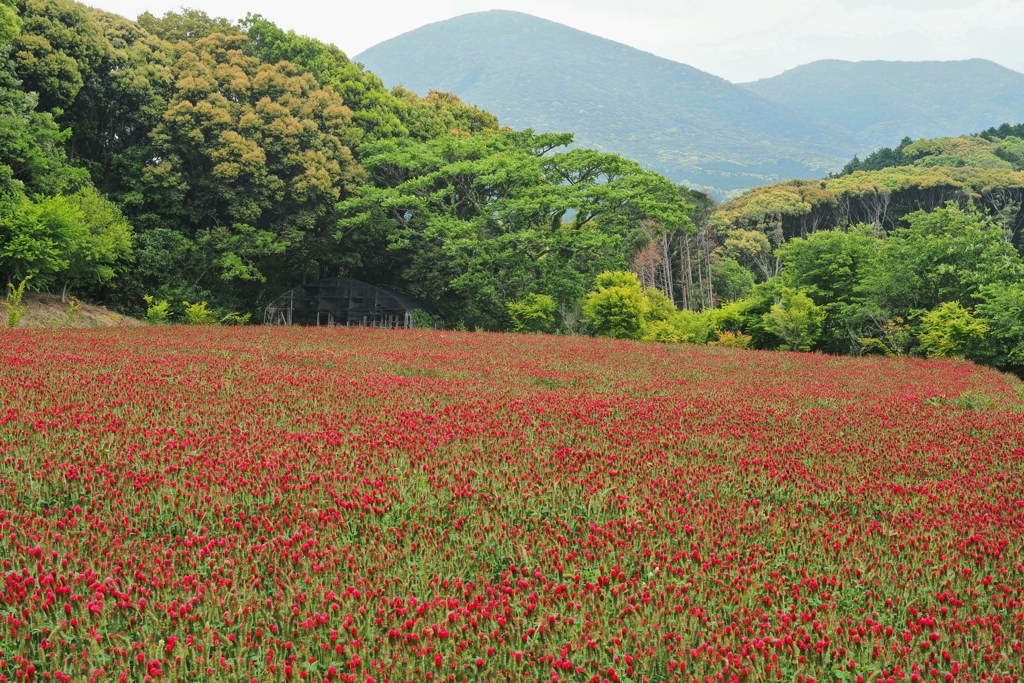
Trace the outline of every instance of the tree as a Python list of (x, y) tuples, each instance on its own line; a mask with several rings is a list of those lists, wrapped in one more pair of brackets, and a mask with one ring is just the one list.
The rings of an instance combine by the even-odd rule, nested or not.
[(214, 34), (231, 36), (241, 34), (241, 29), (224, 17), (211, 17), (201, 10), (189, 9), (182, 9), (181, 13), (169, 11), (159, 18), (148, 12), (138, 15), (137, 24), (149, 33), (173, 44), (180, 42), (195, 43)]
[(750, 271), (740, 265), (735, 259), (724, 257), (718, 259), (711, 264), (711, 277), (714, 288), (720, 301), (727, 302), (742, 298), (748, 295), (755, 283), (754, 278)]
[(600, 273), (596, 279), (597, 289), (587, 295), (583, 308), (583, 313), (593, 335), (620, 339), (639, 339), (643, 334), (645, 323), (645, 297), (638, 279), (631, 272), (609, 272)]
[(764, 316), (764, 327), (783, 341), (783, 348), (793, 351), (811, 351), (821, 331), (826, 312), (818, 306), (803, 292), (787, 287), (782, 287), (779, 293), (779, 299)]
[(22, 20), (21, 33), (13, 42), (12, 58), (25, 91), (38, 93), (40, 109), (49, 112), (57, 108), (65, 109), (72, 105), (85, 82), (99, 64), (107, 48), (100, 26), (90, 15), (86, 7), (70, 0), (16, 0)]
[(452, 93), (430, 90), (426, 96), (422, 97), (397, 85), (391, 92), (398, 102), (397, 115), (411, 137), (417, 140), (425, 141), (453, 133), (472, 134), (484, 131), (496, 131), (498, 127), (498, 120), (496, 116), (477, 107), (464, 103)]
[(513, 329), (518, 332), (551, 333), (554, 329), (557, 304), (552, 296), (532, 293), (527, 295), (520, 301), (506, 303), (512, 322)]
[(71, 204), (65, 197), (53, 197), (34, 202), (22, 197), (6, 212), (0, 213), (0, 271), (5, 277), (8, 284), (32, 277), (34, 286), (44, 285), (48, 277), (68, 268), (67, 247), (78, 227), (77, 217)]
[(949, 205), (930, 213), (919, 212), (908, 216), (908, 225), (893, 232), (864, 273), (862, 289), (866, 304), (884, 320), (898, 317), (913, 318), (948, 301), (959, 301), (969, 306), (976, 306), (982, 302), (981, 289), (987, 285), (1013, 283), (1024, 277), (1024, 261), (1012, 246), (1004, 240), (1002, 228), (985, 215)]
[(115, 266), (130, 256), (132, 247), (132, 230), (116, 206), (102, 197), (95, 189), (87, 188), (66, 199), (73, 209), (77, 226), (70, 232), (64, 250), (67, 265), (61, 276), (63, 281), (62, 302), (72, 287), (79, 284), (100, 285), (110, 281), (116, 274)]
[(835, 353), (854, 351), (855, 340), (868, 335), (864, 329), (870, 322), (864, 312), (861, 284), (883, 242), (875, 236), (871, 226), (857, 226), (845, 231), (839, 230), (820, 231), (788, 242), (777, 252), (783, 264), (779, 280), (784, 285), (804, 292), (827, 312), (822, 334), (822, 345), (825, 350)]
[(959, 302), (945, 302), (921, 317), (921, 330), (919, 337), (921, 349), (930, 357), (962, 357), (970, 348), (983, 339), (988, 330), (986, 325), (972, 316), (970, 312), (961, 306)]
[(502, 330), (510, 323), (504, 302), (542, 291), (562, 306), (580, 302), (599, 271), (623, 269), (632, 253), (631, 241), (639, 234), (646, 238), (645, 221), (687, 229), (689, 207), (670, 181), (620, 157), (582, 149), (552, 153), (570, 142), (572, 136), (505, 131), (472, 135), (452, 135), (421, 143), (406, 139), (373, 143), (362, 147), (363, 163), (371, 181), (338, 208), (344, 215), (337, 234), (343, 252), (352, 255), (348, 271), (369, 280), (391, 282), (435, 303), (448, 320), (461, 320), (468, 326)]
[[(262, 16), (250, 14), (241, 23), (241, 27), (249, 39), (245, 50), (266, 63), (275, 64), (281, 61), (288, 61), (310, 72), (320, 84), (334, 89), (352, 111), (352, 124), (362, 132), (356, 144), (410, 135), (403, 122), (404, 112), (409, 106), (405, 100), (389, 92), (378, 77), (350, 60), (339, 48), (290, 31), (286, 32)], [(442, 133), (450, 132), (445, 128)]]
[(86, 181), (87, 173), (68, 165), (63, 145), (68, 136), (55, 123), (51, 115), (37, 111), (38, 95), (26, 91), (16, 72), (16, 65), (8, 56), (21, 39), (22, 22), (15, 9), (0, 1), (0, 213), (10, 211), (20, 204), (22, 194), (56, 194), (76, 188)]
[(159, 226), (179, 230), (203, 255), (201, 268), (191, 276), (193, 286), (210, 277), (223, 281), (260, 282), (285, 269), (287, 279), (305, 275), (316, 277), (336, 264), (331, 233), (336, 220), (334, 204), (353, 190), (361, 174), (348, 146), (352, 139), (351, 113), (334, 90), (320, 86), (313, 77), (289, 63), (265, 64), (245, 54), (246, 36), (215, 33), (191, 42), (177, 43), (178, 59), (171, 73), (176, 87), (161, 121), (152, 132), (153, 156), (144, 173), (145, 211), (159, 216)]
[(988, 328), (988, 333), (979, 345), (969, 351), (968, 357), (1024, 376), (1024, 282), (989, 285), (982, 289), (982, 301), (975, 310), (979, 318)]

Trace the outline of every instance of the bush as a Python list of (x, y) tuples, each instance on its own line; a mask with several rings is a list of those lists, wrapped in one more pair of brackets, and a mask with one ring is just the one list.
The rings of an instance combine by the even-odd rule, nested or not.
[(645, 311), (648, 305), (638, 279), (634, 274), (620, 271), (616, 272), (607, 271), (597, 276), (597, 290), (588, 294), (583, 307), (583, 313), (593, 335), (621, 339), (639, 339), (643, 332)]
[(641, 338), (646, 341), (655, 341), (665, 343), (679, 343), (687, 340), (684, 337), (670, 322), (663, 320), (657, 320), (646, 324)]
[(143, 298), (147, 306), (145, 317), (146, 321), (153, 325), (166, 325), (171, 315), (169, 308), (169, 302), (163, 300), (159, 300), (149, 295), (144, 295)]
[(214, 313), (210, 310), (206, 301), (203, 301), (192, 304), (187, 301), (183, 301), (185, 320), (188, 325), (207, 325), (216, 324), (218, 321)]
[(816, 305), (804, 292), (788, 287), (782, 287), (779, 293), (779, 299), (763, 317), (765, 329), (780, 338), (783, 342), (782, 348), (794, 351), (811, 351), (820, 334), (825, 317), (825, 310)]
[(7, 313), (7, 326), (12, 329), (17, 327), (27, 310), (27, 306), (23, 302), (23, 298), (27, 282), (32, 276), (26, 276), (20, 283), (18, 287), (8, 286), (8, 292), (4, 303)]
[(711, 311), (698, 312), (687, 310), (675, 312), (664, 321), (656, 321), (649, 323), (643, 338), (657, 341), (702, 344), (706, 344), (711, 334)]
[(983, 339), (988, 331), (988, 327), (982, 322), (974, 318), (969, 311), (956, 302), (944, 302), (931, 311), (922, 316), (919, 338), (921, 349), (930, 357), (961, 357), (974, 345)]
[(519, 301), (505, 303), (513, 323), (513, 329), (518, 332), (541, 333), (549, 333), (553, 331), (555, 326), (555, 313), (557, 305), (553, 297), (547, 295), (530, 293)]
[(709, 343), (711, 345), (725, 346), (745, 349), (750, 347), (753, 340), (752, 336), (738, 332), (715, 330), (717, 340)]

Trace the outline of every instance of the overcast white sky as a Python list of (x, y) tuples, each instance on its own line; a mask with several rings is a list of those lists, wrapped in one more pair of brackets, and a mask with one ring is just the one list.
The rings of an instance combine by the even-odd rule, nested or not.
[[(346, 3), (317, 0), (185, 0), (184, 5), (231, 19), (243, 18), (247, 12), (261, 13), (282, 27), (335, 44), (352, 56), (377, 43), (420, 26), (470, 12), (492, 9), (516, 10), (549, 19), (678, 61), (736, 82), (772, 76), (792, 67), (819, 59), (872, 60), (950, 60), (983, 57), (1024, 73), (1024, 0), (520, 0), (512, 3), (499, 0), (354, 0)], [(84, 0), (88, 4), (132, 18), (147, 10), (157, 15), (182, 6), (183, 0)]]

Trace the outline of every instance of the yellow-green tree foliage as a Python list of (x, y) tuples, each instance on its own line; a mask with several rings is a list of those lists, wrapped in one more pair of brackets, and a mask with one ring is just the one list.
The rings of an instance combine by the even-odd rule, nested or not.
[(260, 277), (252, 263), (263, 255), (281, 253), (302, 264), (324, 251), (328, 231), (334, 227), (333, 205), (352, 188), (361, 174), (348, 146), (358, 133), (351, 127), (351, 113), (335, 90), (320, 86), (312, 75), (285, 61), (270, 65), (244, 54), (245, 36), (215, 33), (191, 43), (183, 41), (176, 44), (177, 60), (172, 70), (174, 92), (164, 115), (152, 134), (156, 156), (146, 169), (156, 208), (205, 243), (215, 254), (211, 257), (227, 271), (246, 277)]
[(959, 302), (945, 302), (922, 316), (919, 338), (921, 349), (931, 357), (953, 357), (962, 356), (976, 343), (982, 340), (989, 330), (985, 324), (972, 316), (970, 311), (961, 306)]

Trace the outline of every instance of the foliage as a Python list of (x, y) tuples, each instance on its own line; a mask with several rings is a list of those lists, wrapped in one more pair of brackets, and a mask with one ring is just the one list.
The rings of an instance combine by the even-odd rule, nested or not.
[(183, 300), (182, 304), (184, 308), (183, 312), (186, 324), (193, 325), (211, 325), (218, 322), (216, 315), (209, 308), (208, 302), (204, 301), (193, 303)]
[(153, 325), (164, 325), (168, 323), (171, 315), (169, 301), (157, 299), (149, 295), (145, 295), (143, 298), (146, 304), (146, 310), (145, 317), (146, 321)]
[(244, 54), (246, 36), (215, 33), (191, 43), (177, 43), (178, 58), (171, 73), (177, 85), (161, 121), (152, 132), (156, 160), (146, 168), (150, 205), (160, 213), (163, 224), (176, 226), (204, 252), (208, 270), (225, 279), (264, 280), (266, 259), (279, 257), (301, 272), (316, 268), (315, 264), (330, 256), (325, 243), (334, 220), (333, 203), (353, 188), (359, 174), (349, 149), (351, 112), (331, 88), (322, 88), (310, 75), (283, 61), (271, 66)]
[(820, 334), (826, 313), (822, 308), (816, 305), (812, 299), (803, 292), (789, 287), (782, 287), (779, 293), (779, 299), (764, 316), (764, 327), (783, 341), (783, 348), (794, 351), (808, 351), (812, 349)]
[(619, 271), (601, 273), (596, 278), (597, 289), (587, 295), (583, 308), (583, 314), (590, 330), (594, 335), (619, 339), (640, 339), (644, 331), (646, 304), (644, 293), (636, 276), (629, 272)]
[(880, 336), (859, 338), (858, 341), (865, 352), (878, 351), (889, 357), (906, 357), (914, 347), (915, 341), (911, 325), (906, 322), (901, 316), (894, 319), (876, 322), (877, 330)]
[(921, 317), (921, 330), (918, 336), (921, 348), (929, 357), (962, 357), (973, 346), (983, 339), (989, 330), (987, 326), (972, 316), (970, 312), (961, 306), (959, 302), (945, 302)]
[(77, 228), (76, 215), (70, 203), (64, 197), (50, 197), (34, 202), (23, 198), (6, 212), (0, 215), (0, 271), (6, 278), (7, 282), (32, 276), (43, 280), (67, 268), (69, 264), (66, 254)]
[(950, 301), (959, 301), (970, 306), (980, 304), (982, 287), (999, 283), (1013, 283), (1024, 277), (1024, 262), (1014, 248), (1005, 241), (1000, 227), (987, 217), (949, 205), (929, 213), (918, 212), (908, 217), (907, 227), (897, 229), (884, 243), (863, 278), (863, 291), (868, 307), (888, 313), (885, 317), (912, 317)]
[(21, 320), (27, 310), (27, 306), (23, 303), (23, 299), (26, 285), (31, 276), (27, 276), (15, 287), (8, 283), (4, 304), (7, 314), (7, 327), (12, 329), (17, 327)]
[(130, 255), (132, 242), (131, 229), (115, 206), (101, 197), (92, 188), (86, 188), (71, 196), (39, 197), (34, 201), (22, 198), (6, 214), (0, 213), (0, 273), (4, 273), (9, 281), (32, 275), (41, 286), (60, 278), (65, 296), (74, 283), (103, 284), (115, 275), (115, 266)]
[(88, 188), (80, 191), (68, 199), (74, 212), (76, 227), (65, 248), (67, 266), (61, 274), (64, 284), (63, 291), (65, 296), (74, 283), (101, 285), (113, 279), (117, 272), (116, 267), (121, 264), (131, 255), (133, 239), (132, 229), (116, 206), (104, 198), (94, 189)]
[(845, 231), (841, 230), (818, 231), (803, 238), (792, 239), (777, 252), (783, 264), (779, 279), (783, 285), (803, 291), (827, 313), (822, 330), (822, 349), (836, 353), (856, 351), (851, 344), (859, 337), (864, 336), (863, 329), (867, 323), (863, 307), (861, 284), (865, 276), (871, 269), (878, 250), (884, 247), (884, 241), (878, 239), (870, 226), (856, 226)]
[(674, 330), (678, 341), (695, 344), (707, 344), (712, 333), (712, 311), (697, 312), (688, 310), (681, 310), (672, 314), (666, 321)]
[(714, 330), (716, 340), (708, 343), (715, 346), (721, 346), (745, 349), (750, 347), (753, 341), (753, 337), (737, 331), (730, 331)]
[(752, 273), (733, 258), (721, 257), (712, 264), (711, 279), (714, 290), (721, 302), (728, 302), (743, 298), (749, 295), (755, 283), (755, 279)]
[(982, 289), (982, 300), (975, 309), (977, 316), (988, 328), (988, 333), (982, 343), (974, 349), (970, 357), (1002, 369), (1010, 370), (1024, 376), (1024, 282), (988, 285)]
[(554, 329), (557, 304), (553, 297), (547, 295), (530, 293), (519, 301), (505, 303), (512, 321), (513, 329), (518, 332), (530, 332), (535, 333), (542, 332), (551, 333)]
[(501, 330), (509, 325), (505, 303), (542, 291), (562, 305), (581, 301), (599, 271), (622, 268), (631, 254), (626, 242), (642, 232), (646, 220), (685, 231), (689, 226), (689, 206), (672, 183), (616, 155), (582, 149), (554, 152), (571, 142), (571, 136), (507, 131), (488, 135), (445, 137), (423, 143), (405, 139), (363, 145), (362, 154), (369, 181), (354, 198), (338, 205), (343, 217), (336, 233), (342, 251), (350, 256), (349, 271), (370, 281), (390, 281), (437, 305), (448, 320), (462, 319), (467, 326)]

